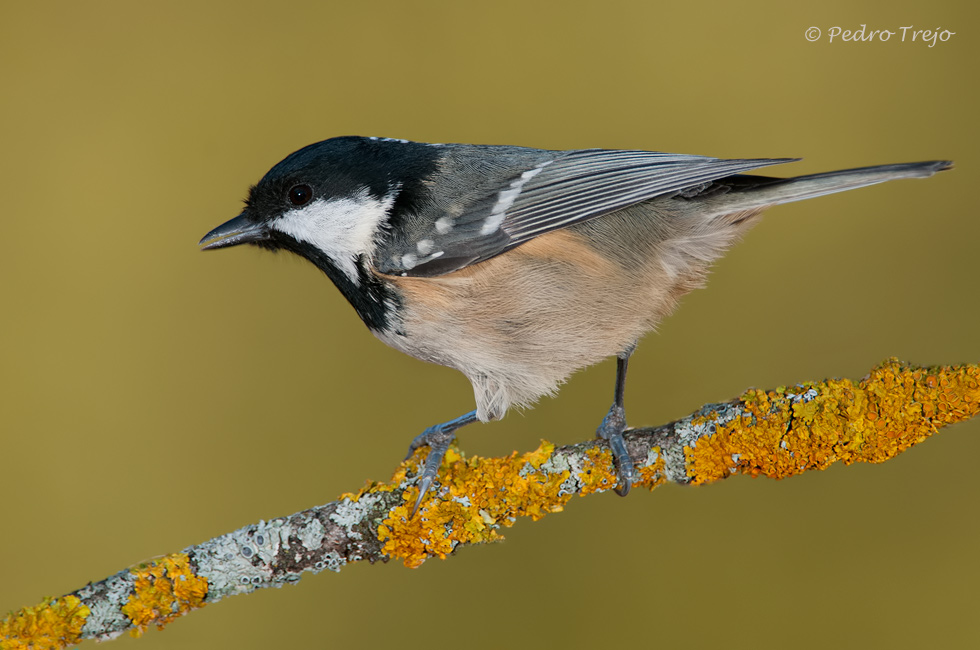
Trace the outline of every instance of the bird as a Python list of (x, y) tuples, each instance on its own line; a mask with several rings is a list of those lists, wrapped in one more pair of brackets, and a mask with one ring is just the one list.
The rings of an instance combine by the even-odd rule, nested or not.
[(629, 359), (640, 339), (675, 309), (681, 296), (703, 285), (709, 266), (756, 223), (764, 208), (898, 179), (927, 177), (952, 166), (950, 160), (889, 164), (792, 177), (768, 177), (745, 172), (799, 160), (795, 158), (729, 159), (638, 150), (587, 149), (551, 150), (502, 145), (433, 144), (381, 137), (339, 136), (311, 144), (285, 157), (250, 188), (242, 213), (208, 232), (200, 242), (203, 251), (247, 244), (270, 250), (288, 251), (309, 260), (333, 282), (371, 332), (384, 343), (411, 356), (461, 371), (472, 384), (476, 409), (426, 429), (411, 441), (407, 458), (429, 447), (417, 477), (419, 490), (411, 516), (418, 511), (459, 428), (502, 418), (511, 407), (527, 407), (556, 390), (572, 373), (610, 357), (618, 359), (612, 404), (596, 431), (612, 452), (617, 477), (616, 492), (625, 497), (636, 475), (626, 438), (624, 394)]

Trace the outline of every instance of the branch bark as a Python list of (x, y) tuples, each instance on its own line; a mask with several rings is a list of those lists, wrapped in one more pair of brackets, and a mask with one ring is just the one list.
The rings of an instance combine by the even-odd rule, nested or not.
[[(415, 518), (408, 517), (417, 492), (414, 478), (424, 451), (400, 466), (390, 482), (375, 484), (322, 506), (246, 527), (148, 563), (135, 566), (73, 592), (12, 613), (0, 623), (0, 649), (66, 648), (85, 639), (112, 639), (127, 630), (138, 636), (151, 624), (162, 627), (185, 613), (228, 596), (298, 582), (303, 572), (338, 571), (349, 562), (398, 559), (415, 568), (431, 557), (445, 558), (459, 546), (493, 541), (521, 515), (536, 519), (561, 510), (572, 497), (613, 489), (617, 479), (606, 443), (594, 440), (560, 448), (544, 442), (533, 452), (499, 458), (464, 457), (454, 448), (448, 452), (437, 484)], [(838, 462), (883, 462), (937, 432), (941, 427), (974, 417), (980, 410), (980, 365), (926, 368), (912, 367), (892, 359), (877, 367), (861, 381), (831, 380), (766, 391), (752, 389), (731, 402), (707, 405), (684, 419), (658, 427), (631, 430), (625, 438), (639, 476), (633, 485), (652, 489), (663, 483), (704, 484), (735, 474), (783, 478)]]

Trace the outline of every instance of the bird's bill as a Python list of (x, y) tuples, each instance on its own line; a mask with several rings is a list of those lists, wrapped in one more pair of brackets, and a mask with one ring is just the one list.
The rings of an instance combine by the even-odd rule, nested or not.
[(243, 213), (208, 232), (199, 243), (203, 250), (207, 250), (228, 247), (265, 240), (269, 238), (268, 229), (262, 224), (249, 221)]

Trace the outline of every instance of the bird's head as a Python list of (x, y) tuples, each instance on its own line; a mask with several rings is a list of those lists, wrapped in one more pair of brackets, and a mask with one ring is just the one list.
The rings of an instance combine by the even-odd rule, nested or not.
[(251, 189), (242, 213), (211, 231), (199, 242), (204, 250), (251, 244), (273, 250), (284, 249), (305, 257), (327, 273), (338, 285), (348, 282), (358, 285), (362, 282), (365, 265), (388, 228), (393, 214), (410, 208), (420, 188), (413, 187), (434, 168), (436, 156), (431, 145), (379, 138), (339, 137), (309, 145), (290, 155), (276, 165)]

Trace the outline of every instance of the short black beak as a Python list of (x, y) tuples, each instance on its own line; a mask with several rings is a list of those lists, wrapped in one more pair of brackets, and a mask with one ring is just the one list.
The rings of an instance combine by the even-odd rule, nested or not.
[(243, 213), (208, 232), (199, 243), (203, 250), (215, 249), (270, 239), (268, 229), (262, 224), (249, 221)]

